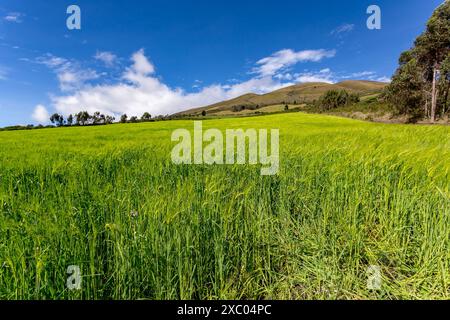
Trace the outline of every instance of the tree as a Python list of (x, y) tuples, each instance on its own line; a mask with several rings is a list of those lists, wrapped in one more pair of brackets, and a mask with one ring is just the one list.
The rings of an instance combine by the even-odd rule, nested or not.
[(349, 105), (354, 104), (359, 102), (359, 96), (355, 94), (350, 94), (344, 90), (329, 90), (320, 98), (319, 103), (321, 107), (324, 111), (330, 110)]
[(67, 122), (70, 127), (73, 123), (73, 121), (74, 119), (72, 114), (70, 114), (67, 119)]
[(83, 111), (76, 114), (76, 121), (78, 125), (82, 125), (83, 126), (87, 124), (91, 118), (91, 117), (87, 111)]
[(285, 105), (284, 110), (287, 111), (289, 110), (289, 106), (287, 105)]
[(348, 96), (347, 101), (347, 105), (352, 105), (360, 102), (360, 98), (358, 94), (352, 93), (351, 92)]
[(138, 120), (139, 119), (135, 116), (133, 116), (130, 118), (130, 122), (132, 123), (136, 123)]
[[(412, 116), (416, 116), (419, 109), (421, 109), (422, 116), (429, 117), (433, 123), (437, 116), (448, 112), (448, 102), (449, 98), (448, 91), (449, 84), (448, 73), (448, 59), (450, 52), (450, 1), (446, 1), (437, 8), (427, 23), (426, 30), (416, 40), (412, 49), (402, 54), (399, 61), (399, 67), (395, 74), (393, 81), (386, 90), (386, 96), (389, 103), (395, 108), (404, 112), (412, 113)], [(408, 103), (414, 103), (413, 106), (405, 107)], [(394, 93), (398, 93), (400, 97), (393, 96)], [(416, 105), (421, 103), (423, 107)], [(395, 105), (400, 103), (400, 107)]]
[(115, 118), (115, 117), (108, 115), (105, 117), (105, 124), (112, 124), (114, 122)]
[(202, 112), (202, 116), (205, 117), (207, 113), (206, 114), (206, 110), (203, 110)]
[(125, 114), (123, 114), (120, 119), (121, 124), (122, 123), (126, 123), (128, 118), (129, 117)]
[(96, 113), (95, 111), (91, 118), (94, 125), (101, 124), (104, 120), (105, 116), (99, 112), (97, 111)]
[(449, 97), (450, 91), (450, 54), (449, 54), (442, 63), (441, 66), (441, 76), (439, 82), (439, 89), (442, 94), (441, 98), (438, 102), (442, 107), (442, 114), (443, 114), (447, 113), (450, 109), (450, 101)]
[(423, 110), (422, 106), (424, 102), (424, 98), (423, 89), (425, 85), (416, 59), (412, 57), (409, 61), (400, 59), (401, 66), (393, 76), (391, 84), (386, 88), (385, 95), (392, 105), (396, 113), (410, 116), (410, 121), (413, 122), (424, 116), (427, 111), (427, 107)]
[(141, 120), (146, 121), (152, 120), (151, 119), (151, 115), (147, 112), (146, 112), (142, 115)]
[(50, 117), (50, 121), (58, 126), (62, 126), (64, 123), (64, 117), (61, 115), (56, 113), (54, 114)]
[(450, 52), (450, 2), (448, 0), (436, 9), (431, 18), (429, 19), (425, 33), (418, 37), (415, 43), (416, 51), (418, 62), (422, 65), (425, 77), (430, 81), (431, 76), (431, 112), (430, 116), (432, 121), (434, 121), (436, 116), (437, 106), (439, 91), (437, 86), (437, 82), (442, 64)]
[(56, 123), (58, 118), (59, 118), (59, 114), (56, 113), (52, 115), (49, 119), (50, 119), (51, 123), (55, 124)]

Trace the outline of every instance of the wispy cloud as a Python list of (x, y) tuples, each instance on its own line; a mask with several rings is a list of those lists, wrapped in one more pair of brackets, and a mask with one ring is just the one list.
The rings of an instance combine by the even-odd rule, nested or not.
[(382, 82), (389, 83), (393, 80), (389, 77), (383, 76), (384, 77), (379, 77), (374, 80), (377, 81)]
[(194, 82), (194, 85), (193, 83), (192, 88), (197, 89), (195, 88), (200, 88), (203, 82), (200, 80), (196, 79)]
[(15, 23), (22, 23), (23, 19), (23, 18), (25, 15), (21, 13), (17, 12), (10, 12), (6, 16), (5, 15), (3, 19), (8, 22)]
[(63, 58), (55, 56), (51, 54), (47, 54), (37, 58), (36, 62), (44, 65), (51, 69), (57, 76), (59, 83), (61, 91), (71, 91), (81, 89), (84, 85), (86, 81), (97, 79), (101, 76), (94, 70), (90, 69), (83, 69), (77, 62), (73, 61)]
[(110, 67), (114, 65), (117, 59), (117, 56), (114, 54), (108, 51), (97, 51), (96, 55), (94, 57), (95, 59), (100, 61), (104, 63), (106, 66)]
[(391, 82), (391, 78), (384, 76), (380, 76), (377, 72), (373, 71), (363, 71), (361, 72), (357, 72), (349, 74), (350, 75), (341, 76), (342, 80), (343, 79), (366, 80), (382, 82)]
[(377, 74), (375, 73), (377, 72), (371, 71), (363, 71), (361, 72), (352, 73), (351, 76), (351, 77), (355, 78), (366, 77), (371, 77)]
[(253, 69), (253, 73), (257, 74), (263, 77), (266, 76), (272, 76), (281, 71), (300, 62), (318, 62), (326, 58), (330, 58), (335, 56), (336, 52), (335, 50), (326, 50), (322, 49), (318, 50), (306, 50), (297, 52), (290, 49), (284, 49), (273, 54), (269, 57), (264, 58), (260, 60), (256, 63), (258, 66)]
[(355, 72), (341, 77), (343, 79), (357, 79), (368, 78), (372, 78), (376, 77), (376, 72), (372, 71), (363, 71), (359, 72)]
[(328, 68), (326, 68), (316, 72), (309, 72), (299, 73), (295, 74), (295, 82), (299, 83), (318, 82), (330, 83), (334, 83), (338, 81), (336, 77), (332, 71)]
[(343, 24), (334, 29), (329, 33), (332, 35), (339, 35), (341, 34), (350, 32), (354, 30), (355, 26), (354, 24), (350, 24), (347, 23)]

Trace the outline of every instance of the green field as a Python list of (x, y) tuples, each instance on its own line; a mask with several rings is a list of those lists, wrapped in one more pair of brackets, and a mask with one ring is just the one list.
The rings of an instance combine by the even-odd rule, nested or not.
[[(179, 128), (193, 128), (192, 121), (168, 121), (149, 123), (0, 132), (0, 299), (336, 299), (450, 299), (450, 127), (375, 124), (334, 117), (292, 113), (249, 118), (208, 120), (203, 123), (204, 128), (280, 128), (280, 171), (278, 176), (261, 176), (259, 168), (254, 166), (173, 165), (170, 159), (172, 130)], [(68, 265), (80, 265), (83, 277), (81, 291), (69, 291), (66, 287)], [(367, 290), (367, 268), (371, 265), (381, 266), (383, 279), (380, 291)]]

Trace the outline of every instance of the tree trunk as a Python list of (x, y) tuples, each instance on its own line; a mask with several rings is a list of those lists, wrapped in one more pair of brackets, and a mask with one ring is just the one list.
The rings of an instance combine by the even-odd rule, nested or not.
[(425, 91), (425, 98), (424, 113), (426, 119), (428, 116), (428, 92)]
[(448, 101), (450, 88), (450, 84), (449, 82), (446, 89), (445, 98), (443, 108), (443, 113), (442, 113), (444, 116), (447, 111), (448, 105)]
[(434, 67), (433, 72), (432, 94), (431, 107), (431, 122), (433, 122), (434, 123), (436, 119), (436, 114), (437, 96), (436, 79), (438, 72), (438, 71), (436, 67)]

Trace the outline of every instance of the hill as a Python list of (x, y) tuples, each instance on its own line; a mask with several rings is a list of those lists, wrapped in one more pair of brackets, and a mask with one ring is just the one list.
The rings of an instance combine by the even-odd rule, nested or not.
[(217, 114), (221, 114), (227, 112), (240, 112), (244, 110), (255, 110), (269, 106), (289, 104), (293, 105), (311, 102), (318, 99), (326, 92), (330, 90), (345, 90), (349, 92), (356, 93), (362, 96), (369, 95), (381, 92), (386, 85), (385, 83), (371, 81), (355, 80), (350, 80), (334, 84), (325, 83), (319, 82), (299, 84), (287, 87), (265, 94), (260, 95), (251, 93), (240, 96), (236, 98), (211, 105), (203, 107), (188, 110), (178, 113), (180, 115), (197, 115), (205, 111), (210, 115)]

